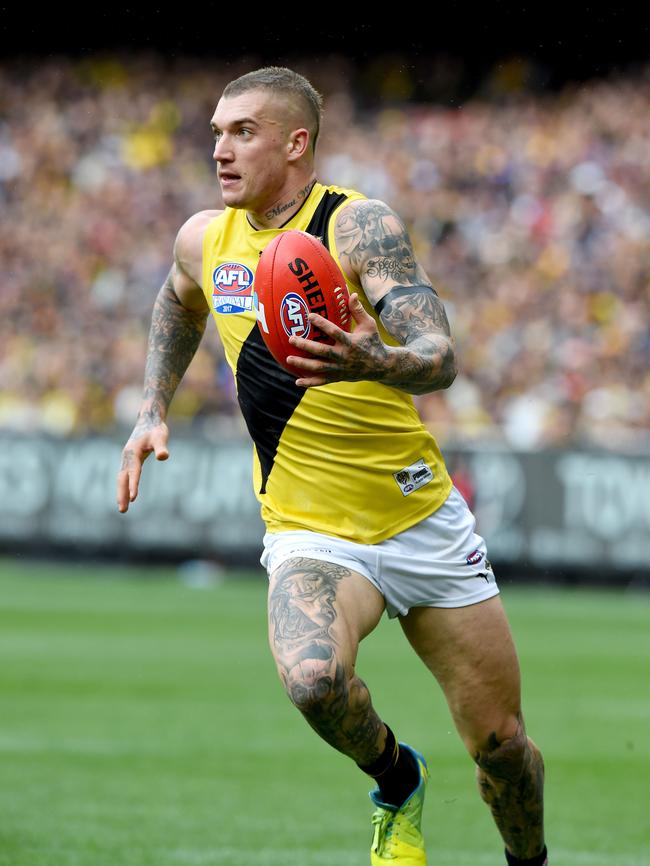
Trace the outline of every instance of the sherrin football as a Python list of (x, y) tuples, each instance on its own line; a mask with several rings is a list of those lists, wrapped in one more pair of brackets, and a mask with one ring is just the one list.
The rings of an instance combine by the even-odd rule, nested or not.
[(293, 335), (320, 342), (331, 344), (335, 341), (309, 321), (308, 314), (313, 311), (349, 332), (351, 319), (348, 306), (349, 294), (344, 275), (329, 251), (316, 237), (300, 230), (287, 230), (280, 233), (261, 253), (254, 280), (254, 290), (258, 324), (263, 340), (276, 361), (288, 371), (299, 376), (306, 372), (285, 362), (288, 355), (316, 358), (311, 353), (297, 349), (288, 342)]

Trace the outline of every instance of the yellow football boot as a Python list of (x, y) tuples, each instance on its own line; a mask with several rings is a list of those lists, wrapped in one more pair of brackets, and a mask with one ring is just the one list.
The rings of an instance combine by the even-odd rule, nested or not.
[(374, 831), (371, 849), (371, 866), (385, 866), (390, 863), (394, 866), (426, 866), (427, 860), (421, 828), (422, 811), (426, 784), (428, 780), (428, 769), (424, 757), (408, 745), (399, 742), (400, 748), (408, 750), (414, 757), (417, 763), (420, 775), (419, 784), (400, 808), (381, 802), (379, 787), (370, 792), (370, 797), (377, 807), (372, 817)]

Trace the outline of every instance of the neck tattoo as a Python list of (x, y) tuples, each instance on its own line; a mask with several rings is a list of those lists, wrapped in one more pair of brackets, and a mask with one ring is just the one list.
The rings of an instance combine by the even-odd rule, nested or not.
[(284, 213), (288, 210), (303, 202), (308, 196), (317, 180), (313, 179), (296, 193), (291, 200), (277, 205), (265, 212), (265, 218), (270, 220)]

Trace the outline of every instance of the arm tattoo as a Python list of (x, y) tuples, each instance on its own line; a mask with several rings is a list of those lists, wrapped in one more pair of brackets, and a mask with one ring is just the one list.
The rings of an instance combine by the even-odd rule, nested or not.
[(336, 224), (335, 235), (338, 255), (344, 269), (358, 275), (366, 295), (375, 308), (387, 330), (401, 343), (401, 347), (388, 347), (380, 340), (381, 346), (373, 345), (374, 352), (367, 356), (369, 367), (363, 378), (375, 378), (384, 383), (413, 394), (420, 394), (449, 387), (456, 376), (454, 345), (444, 307), (422, 267), (417, 261), (408, 232), (401, 218), (382, 201), (366, 200), (354, 203), (342, 210)]
[(426, 286), (408, 287), (399, 286), (393, 289), (378, 302), (377, 307), (386, 328), (403, 344), (408, 344), (419, 337), (432, 334), (432, 330), (439, 331), (450, 337), (450, 328), (443, 305), (432, 289)]
[(335, 233), (337, 247), (342, 265), (363, 276), (375, 279), (406, 282), (412, 284), (425, 282), (426, 275), (415, 259), (413, 248), (405, 225), (396, 213), (382, 202), (369, 200), (359, 202), (345, 210), (337, 223)]
[(192, 311), (182, 306), (173, 288), (171, 270), (154, 304), (149, 339), (144, 381), (143, 405), (134, 434), (142, 433), (164, 419), (175, 391), (198, 347), (206, 327), (207, 312)]
[(447, 388), (454, 382), (457, 370), (453, 346), (446, 337), (433, 335), (423, 336), (411, 341), (407, 347), (392, 349), (390, 354), (391, 362), (387, 371), (381, 380), (386, 384), (416, 395)]

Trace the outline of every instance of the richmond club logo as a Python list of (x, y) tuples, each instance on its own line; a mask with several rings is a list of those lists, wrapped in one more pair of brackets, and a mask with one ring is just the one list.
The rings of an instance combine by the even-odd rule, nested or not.
[(310, 331), (311, 326), (308, 318), (309, 312), (307, 305), (304, 299), (296, 293), (292, 292), (285, 295), (280, 306), (280, 316), (284, 330), (288, 336), (307, 337)]
[(403, 495), (406, 496), (433, 480), (433, 472), (430, 466), (425, 462), (424, 458), (421, 458), (413, 464), (400, 470), (393, 475)]

